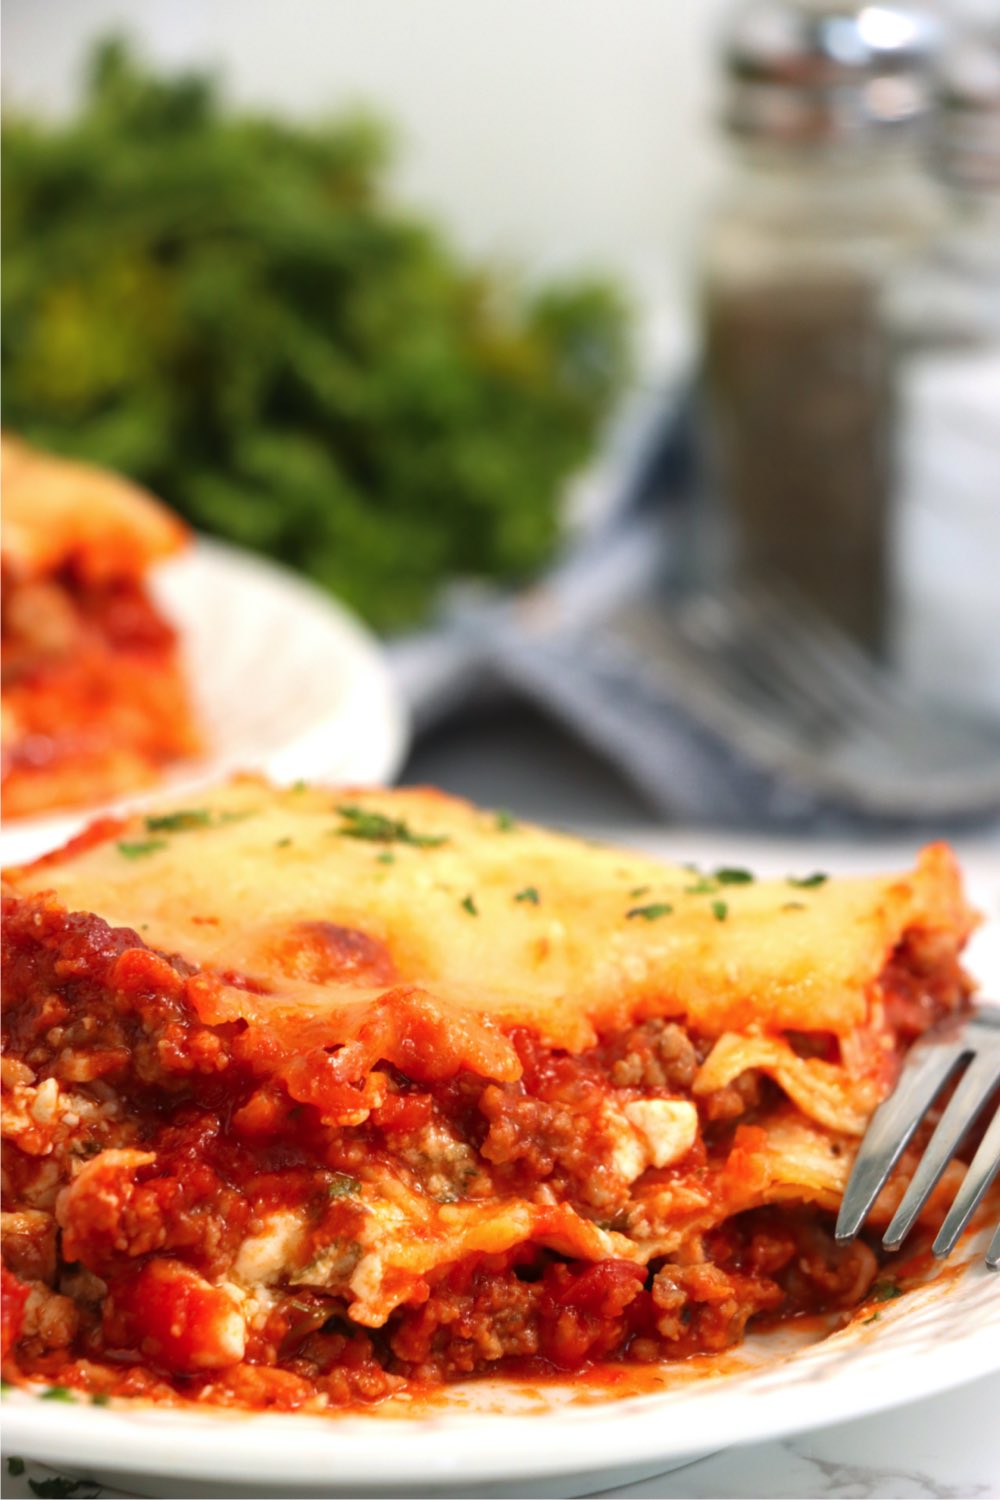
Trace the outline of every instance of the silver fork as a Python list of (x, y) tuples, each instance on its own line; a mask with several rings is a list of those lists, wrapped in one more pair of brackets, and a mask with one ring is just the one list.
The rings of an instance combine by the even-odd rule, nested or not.
[(690, 595), (673, 604), (666, 600), (627, 605), (609, 623), (610, 629), (681, 706), (764, 769), (793, 779), (803, 788), (877, 813), (934, 819), (961, 816), (1000, 802), (1000, 726), (960, 719), (954, 713), (938, 711), (876, 663), (803, 600), (780, 585), (731, 585)]
[[(930, 1030), (911, 1049), (893, 1094), (876, 1109), (862, 1143), (843, 1196), (835, 1232), (839, 1243), (854, 1239), (922, 1119), (949, 1082), (959, 1079), (881, 1243), (890, 1252), (900, 1248), (933, 1189), (972, 1126), (979, 1120), (1000, 1087), (1000, 1007), (982, 1007), (969, 1018), (950, 1020)], [(1000, 1101), (932, 1247), (936, 1257), (949, 1255), (1000, 1168)], [(1000, 1224), (985, 1256), (990, 1269), (1000, 1268)]]

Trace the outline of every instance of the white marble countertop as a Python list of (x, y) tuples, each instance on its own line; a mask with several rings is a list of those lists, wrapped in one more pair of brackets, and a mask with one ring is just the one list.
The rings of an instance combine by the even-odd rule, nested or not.
[(670, 1474), (603, 1493), (617, 1497), (655, 1497), (659, 1500), (742, 1497), (746, 1500), (795, 1500), (796, 1496), (856, 1500), (953, 1500), (1000, 1496), (1000, 1373), (953, 1392), (873, 1416), (785, 1439), (725, 1451)]

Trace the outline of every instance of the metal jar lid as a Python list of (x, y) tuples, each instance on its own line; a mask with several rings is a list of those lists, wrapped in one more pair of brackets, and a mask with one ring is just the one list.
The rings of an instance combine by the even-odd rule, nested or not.
[(929, 106), (929, 72), (938, 33), (932, 18), (916, 5), (893, 0), (882, 3), (851, 3), (847, 0), (744, 0), (731, 13), (722, 41), (728, 88), (724, 116), (727, 127), (739, 135), (774, 140), (814, 142), (842, 140), (862, 132), (909, 125), (924, 116)]

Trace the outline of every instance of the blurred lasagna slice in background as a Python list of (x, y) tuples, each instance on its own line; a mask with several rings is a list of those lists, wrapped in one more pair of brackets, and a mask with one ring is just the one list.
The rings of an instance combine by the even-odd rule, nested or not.
[(167, 764), (200, 748), (179, 663), (174, 630), (160, 615), (145, 588), (149, 565), (181, 549), (188, 535), (182, 524), (143, 490), (110, 473), (43, 454), (7, 437), (2, 444), (2, 685), (3, 799), (6, 816), (23, 816), (103, 801), (154, 781)]
[[(406, 1381), (443, 1382), (486, 1372), (577, 1371), (596, 1361), (653, 1362), (726, 1349), (754, 1322), (855, 1305), (869, 1293), (879, 1264), (870, 1244), (834, 1245), (831, 1226), (859, 1138), (915, 1036), (969, 999), (959, 954), (974, 922), (948, 849), (927, 848), (912, 871), (889, 878), (756, 880), (747, 870), (696, 871), (552, 833), (429, 791), (279, 790), (241, 778), (202, 802), (100, 823), (62, 851), (10, 874), (5, 901), (5, 1376), (119, 1395), (314, 1409), (381, 1397)], [(883, 1226), (907, 1179), (906, 1162), (873, 1214)]]

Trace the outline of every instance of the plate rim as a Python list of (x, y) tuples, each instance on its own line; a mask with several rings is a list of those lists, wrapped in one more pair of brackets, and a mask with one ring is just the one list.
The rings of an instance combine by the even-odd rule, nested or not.
[[(566, 1477), (660, 1462), (668, 1465), (752, 1442), (772, 1441), (887, 1411), (1000, 1373), (1000, 1351), (995, 1330), (988, 1327), (948, 1346), (953, 1359), (941, 1366), (939, 1350), (928, 1347), (916, 1358), (900, 1357), (900, 1380), (879, 1383), (849, 1409), (821, 1400), (830, 1387), (805, 1378), (763, 1398), (781, 1414), (762, 1426), (754, 1393), (738, 1374), (707, 1378), (686, 1388), (706, 1392), (701, 1404), (709, 1419), (703, 1428), (693, 1424), (679, 1442), (669, 1442), (662, 1392), (567, 1408), (575, 1419), (559, 1421), (564, 1411), (469, 1415), (463, 1412), (387, 1417), (354, 1412), (337, 1415), (246, 1413), (233, 1408), (206, 1412), (146, 1406), (95, 1408), (85, 1403), (45, 1403), (20, 1389), (3, 1395), (5, 1444), (42, 1463), (93, 1467), (107, 1473), (149, 1473), (186, 1480), (283, 1485), (290, 1492), (330, 1483), (330, 1459), (336, 1457), (336, 1494), (377, 1488), (421, 1477), (420, 1481), (510, 1482)], [(855, 1360), (847, 1360), (830, 1382), (847, 1386), (859, 1384)], [(158, 1436), (171, 1455), (168, 1468), (146, 1457)], [(524, 1441), (528, 1433), (544, 1431), (548, 1442), (533, 1445)], [(412, 1442), (378, 1442), (406, 1431)], [(939, 1364), (934, 1381), (924, 1379), (927, 1364)], [(296, 1435), (298, 1450), (292, 1458), (284, 1441)], [(228, 1441), (236, 1431), (241, 1439), (238, 1450)], [(567, 1464), (567, 1444), (572, 1442), (573, 1459)], [(596, 1408), (605, 1420), (590, 1422)]]

